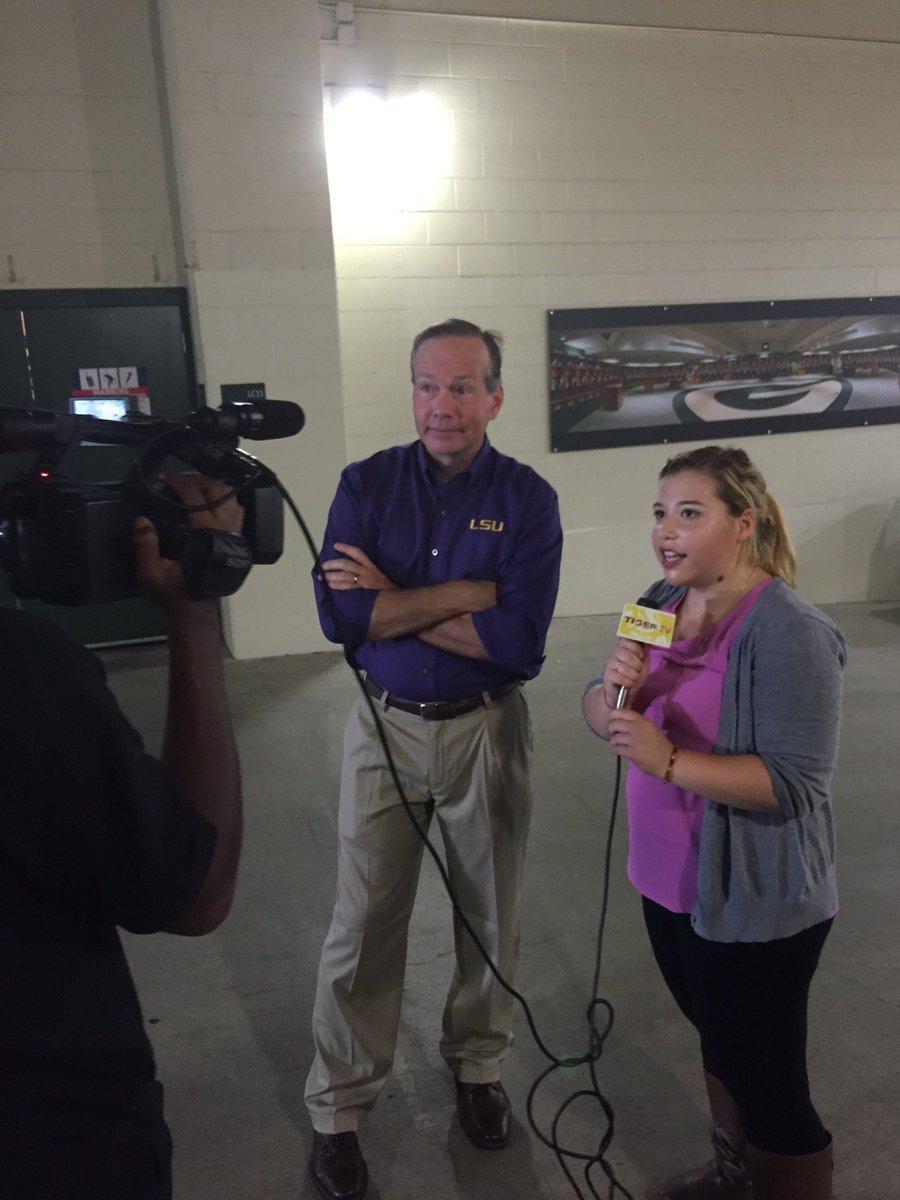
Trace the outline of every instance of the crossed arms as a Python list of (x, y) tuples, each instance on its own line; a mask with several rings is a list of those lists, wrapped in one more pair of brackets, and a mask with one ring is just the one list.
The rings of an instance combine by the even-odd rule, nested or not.
[(362, 515), (362, 487), (351, 466), (344, 474), (326, 528), (321, 575), (315, 581), (321, 627), (329, 640), (351, 645), (412, 637), (453, 655), (488, 662), (529, 679), (539, 671), (558, 586), (562, 538), (556, 494), (538, 479), (518, 497), (520, 519), (495, 580), (458, 579), (433, 585), (402, 587), (389, 578), (369, 555), (374, 539)]
[(416, 634), (422, 641), (446, 651), (474, 659), (487, 660), (491, 658), (474, 625), (472, 614), (493, 607), (497, 598), (496, 584), (491, 581), (458, 580), (424, 587), (403, 589), (394, 584), (360, 548), (337, 541), (334, 547), (343, 557), (326, 561), (322, 564), (328, 586), (334, 591), (346, 591), (358, 588), (378, 591), (367, 630), (367, 640), (376, 641)]

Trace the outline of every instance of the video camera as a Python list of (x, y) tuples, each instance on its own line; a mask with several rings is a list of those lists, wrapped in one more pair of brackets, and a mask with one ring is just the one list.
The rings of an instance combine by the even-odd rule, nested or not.
[[(272, 399), (200, 409), (182, 426), (134, 414), (117, 421), (36, 410), (0, 409), (0, 454), (33, 449), (39, 453), (31, 469), (0, 488), (0, 566), (11, 574), (11, 588), (16, 597), (72, 606), (130, 598), (139, 594), (134, 580), (133, 525), (136, 516), (148, 516), (158, 530), (161, 554), (181, 563), (190, 595), (209, 598), (234, 594), (254, 563), (275, 563), (283, 551), (283, 505), (277, 478), (261, 462), (237, 448), (238, 438), (265, 440), (298, 434), (305, 421), (299, 405)], [(184, 502), (159, 476), (164, 463), (173, 458), (227, 484), (246, 510), (242, 535), (189, 525)], [(91, 483), (66, 477), (58, 469), (66, 450), (81, 443), (142, 446), (142, 451), (125, 480), (113, 483)]]

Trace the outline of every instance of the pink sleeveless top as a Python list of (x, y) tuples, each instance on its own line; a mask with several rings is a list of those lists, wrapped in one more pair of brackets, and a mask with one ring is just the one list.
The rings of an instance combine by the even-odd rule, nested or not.
[[(710, 628), (695, 637), (674, 642), (670, 648), (650, 648), (650, 673), (633, 706), (657, 726), (679, 747), (709, 754), (715, 742), (719, 723), (723, 686), (730, 649), (746, 616), (772, 579), (764, 580)], [(697, 903), (697, 878), (700, 832), (706, 798), (644, 773), (632, 764), (627, 777), (627, 801), (629, 820), (628, 878), (640, 893), (673, 912), (690, 913)], [(682, 597), (666, 606), (666, 611), (676, 611)]]

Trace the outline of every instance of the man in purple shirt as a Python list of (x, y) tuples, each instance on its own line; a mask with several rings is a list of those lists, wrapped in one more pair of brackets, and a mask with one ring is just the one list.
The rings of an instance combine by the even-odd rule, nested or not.
[[(438, 820), (455, 895), (505, 978), (512, 979), (517, 962), (519, 894), (530, 811), (530, 722), (521, 683), (538, 675), (557, 591), (562, 538), (555, 492), (535, 471), (492, 448), (485, 433), (503, 403), (500, 348), (492, 335), (456, 318), (425, 330), (414, 341), (411, 358), (416, 443), (389, 449), (344, 470), (329, 517), (316, 593), (322, 627), (328, 639), (349, 645), (377, 705), (401, 778), (422, 830)], [(311, 1175), (327, 1200), (362, 1200), (368, 1176), (355, 1131), (386, 1081), (395, 1053), (406, 959), (406, 942), (423, 849), (393, 784), (368, 707), (360, 698), (349, 717), (345, 734), (339, 817), (339, 869), (334, 917), (322, 952), (313, 1022), (316, 1051), (305, 1094), (314, 1130)], [(511, 1043), (512, 1000), (494, 979), (463, 928), (456, 925), (456, 969), (444, 1012), (440, 1051), (456, 1077), (458, 1115), (466, 1135), (480, 1148), (501, 1148), (509, 1138), (509, 1103), (498, 1077)]]

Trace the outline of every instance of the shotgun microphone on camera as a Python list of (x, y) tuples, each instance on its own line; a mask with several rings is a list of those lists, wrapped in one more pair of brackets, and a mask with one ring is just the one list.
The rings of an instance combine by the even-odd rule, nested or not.
[(221, 409), (203, 408), (192, 414), (183, 425), (135, 415), (118, 420), (106, 420), (88, 416), (27, 409), (0, 409), (0, 451), (41, 450), (70, 446), (84, 441), (107, 445), (140, 445), (161, 434), (178, 429), (191, 431), (206, 439), (231, 439), (268, 440), (293, 436), (303, 428), (305, 418), (301, 407), (293, 402), (273, 400), (259, 400), (249, 402), (223, 405)]

